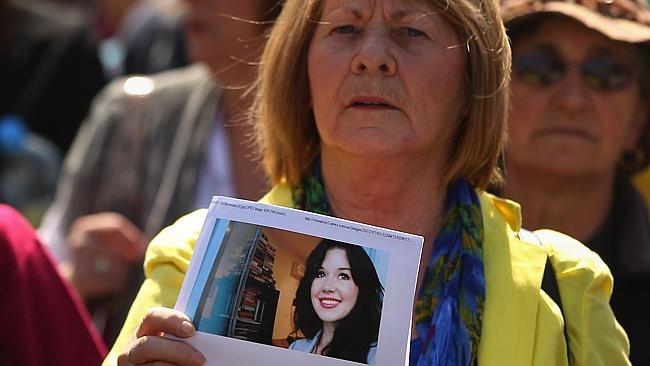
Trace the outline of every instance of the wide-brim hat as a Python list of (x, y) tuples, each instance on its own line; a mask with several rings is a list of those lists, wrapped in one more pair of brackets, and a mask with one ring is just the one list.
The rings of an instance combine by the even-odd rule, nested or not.
[[(500, 12), (507, 29), (519, 25), (524, 24), (527, 20), (544, 14), (565, 16), (582, 24), (586, 27), (600, 33), (613, 40), (642, 45), (650, 53), (650, 6), (643, 0), (500, 0)], [(636, 156), (642, 153), (644, 161), (632, 168), (632, 171), (640, 170), (650, 164), (650, 121), (648, 121), (644, 132), (639, 142), (639, 146), (643, 151), (636, 151)], [(646, 67), (650, 70), (650, 63)]]
[(501, 16), (505, 24), (516, 23), (531, 15), (547, 13), (567, 16), (581, 23), (587, 27), (601, 33), (611, 39), (631, 43), (641, 43), (650, 42), (650, 9), (644, 0), (576, 0), (569, 1), (549, 0), (500, 0), (500, 7)]

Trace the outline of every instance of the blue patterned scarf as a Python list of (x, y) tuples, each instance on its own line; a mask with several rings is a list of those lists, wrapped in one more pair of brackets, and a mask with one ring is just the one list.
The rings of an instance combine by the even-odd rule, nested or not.
[[(476, 364), (485, 298), (485, 282), (482, 249), (483, 234), (482, 215), (478, 196), (466, 180), (459, 180), (448, 188), (446, 210), (440, 232), (434, 240), (434, 247), (416, 303), (415, 319), (418, 338), (411, 342), (410, 366), (467, 366)], [(308, 211), (331, 215), (320, 171), (320, 165), (318, 158), (311, 174), (305, 177), (299, 186), (292, 189), (294, 207)]]

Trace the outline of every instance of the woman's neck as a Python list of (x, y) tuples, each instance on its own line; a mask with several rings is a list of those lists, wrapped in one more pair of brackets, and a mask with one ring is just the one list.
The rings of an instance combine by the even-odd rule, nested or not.
[(321, 335), (315, 350), (317, 354), (322, 354), (323, 350), (330, 344), (333, 339), (334, 333), (336, 329), (336, 324), (333, 322), (323, 322), (323, 327)]
[(433, 249), (433, 240), (440, 227), (446, 199), (447, 187), (442, 178), (443, 159), (434, 157), (394, 159), (341, 158), (336, 153), (323, 150), (321, 154), (323, 179), (331, 210), (338, 217), (425, 236), (416, 288), (418, 292), (424, 278), (425, 270)]
[(322, 151), (322, 173), (331, 210), (338, 217), (425, 236), (427, 241), (431, 241), (438, 230), (446, 196), (446, 185), (441, 181), (442, 170), (432, 163), (433, 159), (376, 159), (341, 157), (335, 152)]
[(529, 229), (549, 228), (563, 232), (583, 241), (590, 239), (596, 232), (606, 218), (613, 199), (615, 171), (597, 176), (581, 177), (551, 176), (547, 173), (542, 172), (536, 173), (522, 171), (515, 168), (508, 167), (508, 173), (505, 186), (501, 193), (502, 196), (516, 201), (522, 205), (523, 226)]

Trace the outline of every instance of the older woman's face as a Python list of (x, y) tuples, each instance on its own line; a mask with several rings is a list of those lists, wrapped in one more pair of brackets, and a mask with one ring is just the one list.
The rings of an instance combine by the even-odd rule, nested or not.
[(447, 154), (448, 142), (464, 104), (465, 47), (449, 23), (422, 3), (397, 0), (324, 0), (322, 15), (310, 45), (308, 55), (308, 72), (314, 113), (323, 148), (366, 157), (384, 157), (407, 154), (418, 154), (430, 157), (432, 153)]
[[(634, 51), (632, 45), (616, 42), (571, 20), (559, 18), (549, 18), (541, 23), (539, 28), (532, 36), (518, 40), (513, 49), (512, 107), (509, 125), (510, 140), (507, 151), (508, 165), (514, 168), (533, 169), (539, 172), (564, 176), (582, 176), (594, 174), (612, 173), (623, 151), (632, 150), (647, 117), (646, 104), (641, 98), (638, 77), (634, 70)], [(541, 78), (533, 71), (541, 66), (557, 71)]]

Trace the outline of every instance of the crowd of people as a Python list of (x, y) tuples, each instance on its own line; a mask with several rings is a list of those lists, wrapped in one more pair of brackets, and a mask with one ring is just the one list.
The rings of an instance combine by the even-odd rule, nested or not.
[[(182, 339), (194, 333), (189, 317), (173, 309), (212, 195), (226, 195), (310, 211), (421, 235), (425, 238), (414, 300), (409, 365), (649, 365), (650, 359), (643, 335), (650, 322), (650, 79), (650, 6), (643, 0), (454, 0), (450, 1), (364, 0), (138, 0), (83, 2), (44, 0), (0, 0), (0, 100), (0, 204), (0, 246), (0, 303), (12, 328), (0, 332), (0, 365), (78, 364), (131, 365), (160, 362), (182, 365), (202, 364), (206, 359), (188, 343), (159, 336), (166, 332)], [(298, 338), (288, 348), (375, 365), (383, 288), (365, 251), (343, 243), (325, 240), (309, 256), (294, 301), (294, 327)], [(313, 300), (325, 292), (340, 303), (335, 312)], [(545, 287), (549, 268), (558, 293)], [(53, 332), (51, 337), (38, 336), (46, 328)]]

